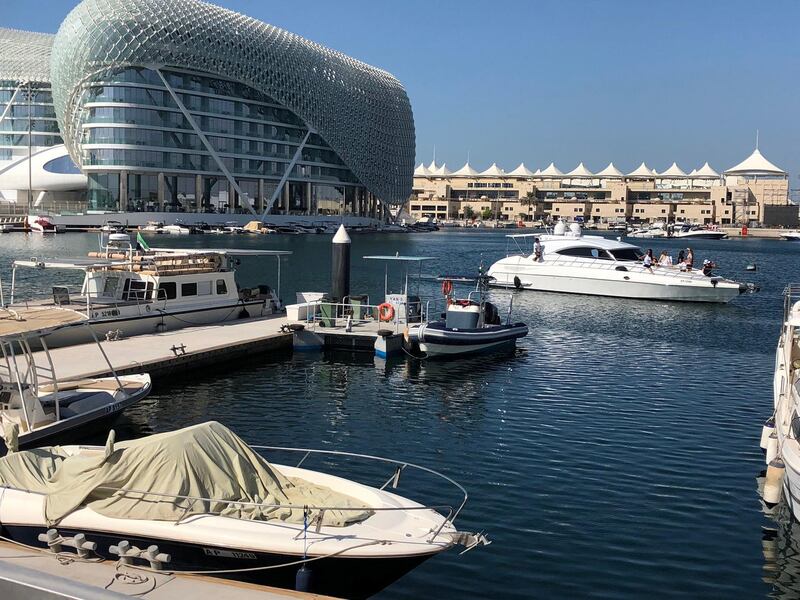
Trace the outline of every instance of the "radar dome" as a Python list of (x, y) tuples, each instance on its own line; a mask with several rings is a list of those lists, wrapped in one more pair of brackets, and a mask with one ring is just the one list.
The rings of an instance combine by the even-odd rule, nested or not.
[(576, 237), (580, 237), (581, 235), (581, 227), (579, 223), (575, 222), (574, 222), (570, 224), (570, 232)]
[(557, 224), (555, 226), (553, 231), (554, 235), (562, 236), (565, 235), (566, 231), (566, 225), (563, 220), (559, 220)]

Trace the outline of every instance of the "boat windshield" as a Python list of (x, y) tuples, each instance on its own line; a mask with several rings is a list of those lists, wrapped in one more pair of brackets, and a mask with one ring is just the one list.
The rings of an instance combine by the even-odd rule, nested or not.
[(617, 261), (639, 261), (644, 254), (644, 251), (637, 247), (631, 248), (621, 248), (612, 250), (611, 253)]

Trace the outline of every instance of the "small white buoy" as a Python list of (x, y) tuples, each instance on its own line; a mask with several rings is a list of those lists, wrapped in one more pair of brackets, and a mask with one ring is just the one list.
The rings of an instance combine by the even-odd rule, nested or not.
[(768, 442), (770, 435), (774, 432), (775, 428), (775, 421), (774, 417), (770, 417), (765, 423), (762, 430), (760, 441), (760, 446), (762, 450), (766, 451)]
[(779, 503), (782, 495), (783, 480), (785, 473), (785, 466), (783, 462), (780, 458), (776, 458), (769, 463), (766, 475), (766, 479), (764, 484), (763, 499), (766, 504), (771, 507)]
[(773, 430), (768, 439), (766, 451), (766, 459), (765, 461), (768, 466), (778, 455), (778, 442), (777, 433)]

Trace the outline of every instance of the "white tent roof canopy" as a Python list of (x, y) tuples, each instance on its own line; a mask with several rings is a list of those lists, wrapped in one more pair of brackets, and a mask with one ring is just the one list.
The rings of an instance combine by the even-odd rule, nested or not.
[(624, 177), (624, 173), (617, 168), (611, 161), (608, 166), (596, 174), (598, 177), (613, 178), (620, 178)]
[(414, 176), (428, 176), (431, 174), (430, 172), (424, 164), (425, 163), (422, 163), (414, 169)]
[(459, 169), (451, 175), (455, 176), (474, 177), (479, 175), (479, 172), (472, 167), (468, 161)]
[(445, 162), (438, 168), (432, 172), (433, 175), (438, 176), (448, 176), (452, 174), (452, 170), (451, 172), (447, 167)]
[(595, 176), (588, 168), (586, 168), (583, 162), (580, 162), (578, 166), (574, 169), (566, 174), (566, 176), (571, 177), (586, 177), (591, 178)]
[(757, 147), (750, 156), (738, 164), (725, 171), (725, 174), (758, 174), (781, 175), (786, 175), (786, 171), (781, 169), (772, 163), (763, 156)]
[(551, 162), (550, 165), (543, 170), (539, 173), (541, 176), (548, 177), (563, 177), (564, 173), (555, 166), (553, 162)]
[(535, 176), (537, 174), (532, 171), (525, 166), (523, 161), (517, 168), (507, 174), (510, 176), (529, 177)]
[(677, 164), (676, 162), (673, 162), (671, 166), (660, 174), (661, 177), (674, 177), (680, 178), (688, 176)]
[(720, 177), (719, 173), (710, 166), (708, 162), (706, 162), (700, 169), (696, 169), (691, 175), (697, 178), (702, 178), (717, 179)]
[(482, 176), (492, 176), (503, 177), (507, 175), (502, 169), (498, 167), (496, 163), (492, 163), (490, 167), (484, 171), (479, 174)]
[(642, 162), (638, 168), (632, 172), (628, 173), (627, 177), (652, 178), (658, 175), (644, 163), (646, 162)]

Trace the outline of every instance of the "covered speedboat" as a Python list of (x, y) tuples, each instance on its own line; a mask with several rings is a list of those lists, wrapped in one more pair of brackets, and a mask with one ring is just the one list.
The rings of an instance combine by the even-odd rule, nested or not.
[[(0, 455), (8, 448), (28, 447), (57, 441), (74, 440), (77, 434), (105, 424), (148, 395), (151, 389), (150, 377), (146, 374), (118, 376), (101, 347), (100, 353), (113, 377), (99, 377), (68, 381), (59, 379), (47, 343), (47, 338), (65, 327), (89, 327), (86, 317), (79, 312), (58, 308), (33, 307), (22, 311), (0, 309), (0, 352), (3, 358), (0, 368)], [(40, 352), (31, 351), (33, 346), (43, 348)]]
[[(168, 572), (194, 572), (341, 597), (363, 598), (376, 593), (429, 558), (459, 543), (472, 547), (487, 542), (483, 536), (458, 532), (453, 523), (467, 498), (455, 509), (447, 509), (445, 514), (386, 490), (389, 485), (398, 486), (401, 473), (414, 465), (346, 453), (323, 452), (326, 464), (352, 457), (390, 462), (394, 472), (380, 489), (322, 472), (271, 463), (220, 423), (210, 422), (117, 444), (112, 433), (105, 447), (53, 447), (12, 454), (0, 461), (0, 526), (6, 539), (41, 547), (81, 533), (99, 557), (116, 560), (120, 553), (134, 561), (144, 559)], [(302, 449), (300, 464), (316, 451)], [(290, 450), (285, 448), (260, 448), (270, 452)], [(47, 529), (55, 529), (57, 533), (46, 536)]]
[[(576, 223), (569, 231), (562, 221), (555, 227), (552, 235), (522, 234), (506, 236), (516, 244), (516, 250), (489, 267), (490, 285), (509, 288), (655, 300), (725, 303), (742, 293), (757, 290), (755, 286), (696, 270), (683, 269), (678, 266), (643, 266), (642, 259), (645, 253), (641, 248), (617, 239), (610, 239), (599, 236), (584, 236)], [(539, 238), (539, 247), (525, 252), (520, 243)]]

